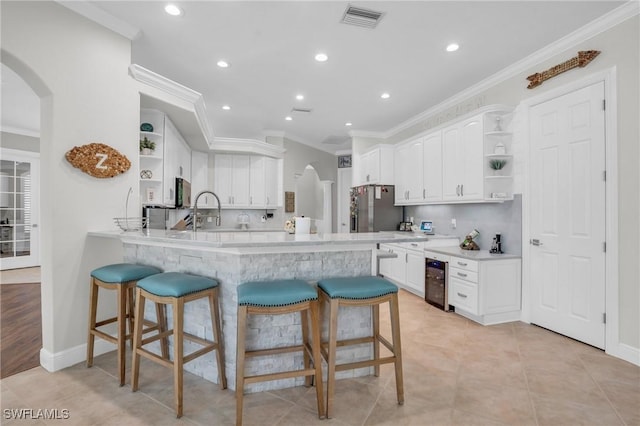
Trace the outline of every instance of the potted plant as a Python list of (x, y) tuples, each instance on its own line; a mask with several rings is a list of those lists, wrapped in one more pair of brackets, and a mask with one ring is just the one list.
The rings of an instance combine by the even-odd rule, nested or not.
[(143, 155), (152, 155), (155, 148), (155, 142), (151, 140), (149, 140), (146, 136), (141, 140), (140, 141), (140, 153)]
[(501, 174), (501, 171), (507, 163), (507, 159), (492, 159), (489, 161), (489, 165), (492, 170), (494, 170), (494, 174), (498, 175)]

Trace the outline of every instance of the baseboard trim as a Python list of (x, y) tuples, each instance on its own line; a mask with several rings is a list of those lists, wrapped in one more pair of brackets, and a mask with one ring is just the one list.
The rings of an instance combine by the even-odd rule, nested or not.
[(640, 348), (635, 348), (629, 345), (622, 343), (618, 343), (614, 350), (611, 351), (607, 350), (606, 353), (610, 355), (621, 359), (631, 363), (635, 365), (640, 366)]
[[(87, 343), (55, 353), (53, 353), (43, 348), (40, 351), (40, 363), (43, 368), (50, 372), (55, 372), (79, 363), (87, 361), (86, 360)], [(94, 350), (94, 356), (98, 356), (116, 349), (115, 344), (102, 340), (96, 339)]]

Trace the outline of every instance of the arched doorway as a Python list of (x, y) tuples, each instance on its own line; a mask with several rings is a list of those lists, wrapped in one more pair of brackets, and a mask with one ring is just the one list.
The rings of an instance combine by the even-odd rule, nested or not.
[(315, 168), (309, 163), (301, 174), (296, 174), (295, 186), (296, 200), (296, 216), (303, 216), (311, 218), (311, 232), (326, 233), (332, 232), (332, 182), (320, 180), (319, 176)]

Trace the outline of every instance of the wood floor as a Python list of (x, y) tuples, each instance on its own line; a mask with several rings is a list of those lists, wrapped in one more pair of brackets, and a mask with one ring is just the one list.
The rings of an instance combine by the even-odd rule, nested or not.
[(0, 287), (0, 379), (40, 365), (39, 354), (42, 344), (41, 299), (40, 283), (20, 283), (8, 284), (4, 282)]

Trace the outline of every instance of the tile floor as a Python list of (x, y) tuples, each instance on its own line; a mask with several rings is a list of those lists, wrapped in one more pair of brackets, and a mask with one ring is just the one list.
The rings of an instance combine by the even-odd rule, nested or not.
[[(245, 400), (245, 425), (469, 425), (640, 425), (640, 368), (607, 355), (599, 350), (537, 327), (518, 322), (488, 327), (478, 325), (455, 314), (438, 311), (411, 294), (401, 292), (400, 303), (404, 360), (405, 405), (397, 406), (392, 366), (384, 366), (380, 378), (370, 377), (340, 380), (337, 385), (334, 419), (319, 421), (316, 416), (314, 390), (303, 387), (248, 395)], [(0, 381), (3, 413), (2, 424), (115, 425), (233, 425), (235, 418), (235, 399), (232, 390), (220, 391), (216, 385), (190, 374), (185, 374), (185, 416), (178, 420), (174, 417), (171, 370), (143, 360), (139, 392), (132, 393), (129, 386), (118, 387), (115, 379), (116, 363), (114, 352), (97, 358), (93, 368), (88, 369), (82, 364), (51, 374), (39, 367)], [(31, 421), (6, 420), (5, 408), (31, 408), (68, 409), (69, 420)]]

